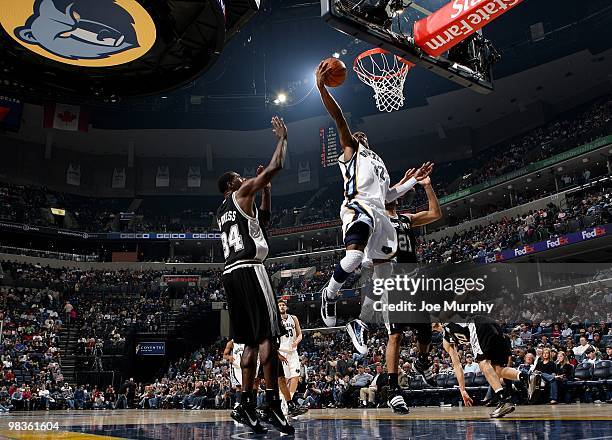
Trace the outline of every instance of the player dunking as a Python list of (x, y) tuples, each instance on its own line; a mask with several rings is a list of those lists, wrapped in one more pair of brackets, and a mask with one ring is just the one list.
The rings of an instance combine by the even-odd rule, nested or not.
[[(432, 365), (429, 359), (432, 335), (431, 323), (427, 317), (423, 318), (421, 322), (408, 324), (385, 322), (389, 335), (389, 339), (386, 349), (386, 362), (389, 378), (389, 406), (397, 413), (408, 413), (408, 408), (398, 386), (398, 377), (399, 357), (403, 332), (408, 327), (412, 328), (417, 334), (418, 357), (414, 367), (423, 377), (429, 385), (436, 386)], [(386, 204), (386, 211), (396, 230), (398, 241), (398, 251), (395, 258), (400, 272), (405, 268), (412, 271), (418, 261), (416, 252), (417, 244), (413, 228), (429, 224), (441, 218), (442, 214), (437, 197), (431, 183), (431, 179), (428, 177), (418, 182), (425, 190), (428, 200), (428, 209), (414, 214), (397, 214), (397, 201)], [(365, 297), (364, 301), (373, 299)]]
[[(339, 290), (351, 274), (360, 266), (365, 258), (373, 262), (375, 276), (384, 273), (382, 266), (390, 263), (397, 250), (397, 235), (385, 211), (385, 203), (394, 201), (416, 185), (417, 181), (428, 176), (431, 171), (431, 164), (425, 164), (412, 176), (406, 175), (395, 187), (390, 187), (390, 181), (385, 164), (379, 156), (370, 149), (366, 135), (362, 132), (352, 133), (340, 107), (327, 89), (324, 83), (327, 74), (330, 70), (329, 64), (324, 60), (318, 67), (316, 72), (317, 84), (323, 104), (334, 121), (337, 127), (343, 152), (338, 158), (339, 164), (344, 181), (345, 200), (342, 204), (340, 214), (343, 225), (343, 234), (346, 253), (336, 267), (329, 282), (322, 292), (321, 313), (324, 323), (328, 326), (334, 326), (336, 322), (336, 303)], [(353, 342), (360, 352), (367, 351), (367, 328), (362, 321), (357, 320), (349, 323), (346, 327)]]
[(489, 415), (493, 418), (499, 418), (515, 410), (515, 406), (510, 400), (510, 396), (506, 394), (500, 378), (518, 381), (526, 381), (528, 376), (526, 372), (520, 372), (516, 369), (507, 366), (511, 353), (510, 341), (498, 324), (489, 322), (479, 323), (457, 323), (431, 324), (436, 331), (443, 331), (443, 347), (450, 355), (462, 398), (466, 406), (472, 406), (472, 400), (465, 388), (464, 374), (457, 350), (456, 344), (469, 344), (476, 360), (480, 368), (494, 392), (494, 399), (498, 404), (494, 411)]
[(263, 368), (266, 386), (266, 406), (264, 410), (267, 420), (281, 432), (292, 434), (295, 430), (288, 423), (281, 410), (277, 383), (279, 365), (277, 340), (285, 332), (281, 325), (279, 312), (269, 278), (263, 263), (268, 253), (268, 246), (255, 203), (256, 194), (268, 186), (271, 180), (283, 167), (287, 149), (287, 128), (279, 117), (272, 118), (273, 131), (279, 140), (269, 165), (254, 178), (246, 179), (234, 172), (226, 172), (218, 180), (219, 189), (225, 199), (217, 211), (217, 222), (220, 230), (225, 262), (222, 280), (227, 297), (228, 308), (236, 342), (246, 344), (241, 360), (242, 378), (241, 402), (232, 413), (233, 419), (247, 426), (256, 433), (268, 432), (261, 424), (256, 411), (256, 399), (252, 392), (258, 355)]

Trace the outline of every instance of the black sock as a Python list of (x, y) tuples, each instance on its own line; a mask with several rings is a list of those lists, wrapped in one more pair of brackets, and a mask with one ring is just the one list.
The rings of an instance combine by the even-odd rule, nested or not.
[(504, 389), (505, 388), (502, 388), (496, 392), (495, 393), (495, 397), (499, 403), (499, 401), (504, 401), (506, 398), (507, 397), (505, 392)]
[(429, 363), (429, 354), (427, 353), (419, 353), (418, 358), (419, 362), (423, 364), (428, 365)]
[(389, 387), (390, 389), (394, 389), (398, 388), (398, 373), (390, 373), (388, 374), (389, 380)]
[(524, 381), (526, 381), (529, 377), (528, 373), (524, 372), (526, 371), (522, 371), (520, 372), (519, 373), (519, 380)]
[(256, 400), (254, 392), (251, 390), (247, 391), (242, 391), (241, 394), (241, 404), (248, 406), (250, 405), (254, 405)]
[(266, 396), (266, 401), (267, 403), (271, 403), (275, 401), (280, 400), (279, 398), (279, 394), (278, 389), (267, 389), (265, 390)]

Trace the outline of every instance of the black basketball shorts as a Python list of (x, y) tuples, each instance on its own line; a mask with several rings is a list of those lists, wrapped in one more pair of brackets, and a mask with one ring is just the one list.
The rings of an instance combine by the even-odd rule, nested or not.
[(509, 357), (511, 356), (511, 347), (509, 338), (504, 334), (502, 328), (497, 324), (487, 323), (485, 324), (476, 324), (477, 341), (474, 342), (479, 345), (480, 351), (473, 347), (476, 357), (476, 361), (489, 360), (492, 365), (497, 365), (503, 367), (507, 366)]
[(227, 299), (230, 321), (233, 329), (234, 341), (238, 343), (243, 343), (248, 346), (255, 346), (267, 339), (275, 341), (286, 332), (280, 320), (280, 314), (275, 296), (266, 270), (263, 264), (243, 264), (224, 272), (222, 279)]

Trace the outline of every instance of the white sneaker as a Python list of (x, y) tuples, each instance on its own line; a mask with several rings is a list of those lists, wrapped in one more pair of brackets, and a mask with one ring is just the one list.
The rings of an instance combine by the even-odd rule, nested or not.
[(321, 316), (324, 322), (327, 327), (332, 327), (336, 325), (336, 300), (330, 300), (327, 296), (327, 288), (324, 288), (321, 293)]
[(409, 414), (409, 409), (404, 398), (401, 394), (397, 394), (388, 400), (388, 407), (392, 408), (393, 412), (401, 414)]
[(347, 331), (354, 345), (358, 352), (362, 355), (366, 355), (368, 352), (368, 328), (366, 324), (358, 318), (349, 322), (346, 326)]

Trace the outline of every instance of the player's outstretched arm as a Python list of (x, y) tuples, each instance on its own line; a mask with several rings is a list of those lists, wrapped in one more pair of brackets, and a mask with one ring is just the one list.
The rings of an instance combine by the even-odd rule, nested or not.
[(295, 340), (293, 344), (293, 348), (296, 350), (303, 337), (303, 335), (299, 321), (297, 317), (298, 316), (293, 316), (294, 324), (295, 324), (296, 336)]
[[(271, 183), (269, 182), (262, 190), (262, 195), (261, 202), (259, 210), (260, 211), (259, 220), (261, 225), (265, 228), (269, 226), (271, 219)], [(264, 168), (261, 164), (257, 169), (256, 175), (260, 175), (264, 170)]]
[(401, 180), (395, 185), (387, 190), (385, 202), (389, 203), (401, 197), (414, 187), (417, 183), (429, 177), (433, 169), (433, 163), (429, 162), (425, 162), (418, 170), (409, 169)]
[(322, 101), (326, 109), (336, 124), (340, 138), (340, 142), (343, 149), (344, 150), (348, 148), (351, 150), (347, 153), (352, 156), (353, 152), (357, 150), (358, 146), (352, 134), (345, 117), (339, 105), (327, 89), (324, 83), (324, 79), (330, 68), (326, 61), (322, 61), (317, 68), (316, 73), (316, 84), (321, 96)]
[(255, 177), (245, 181), (235, 195), (239, 201), (242, 209), (247, 208), (249, 213), (255, 194), (267, 186), (275, 175), (283, 168), (285, 160), (287, 148), (287, 128), (283, 120), (275, 115), (272, 119), (273, 132), (278, 139), (277, 146), (269, 164), (263, 170), (260, 174)]
[(449, 343), (446, 339), (443, 339), (443, 347), (446, 352), (450, 355), (454, 371), (462, 398), (466, 407), (471, 406), (473, 402), (467, 391), (465, 387), (465, 381), (464, 372), (456, 349), (454, 344)]
[(422, 211), (412, 215), (411, 219), (414, 226), (421, 226), (429, 224), (438, 220), (442, 217), (442, 211), (440, 207), (439, 202), (432, 185), (430, 177), (428, 177), (419, 182), (425, 190), (428, 200), (428, 211)]

